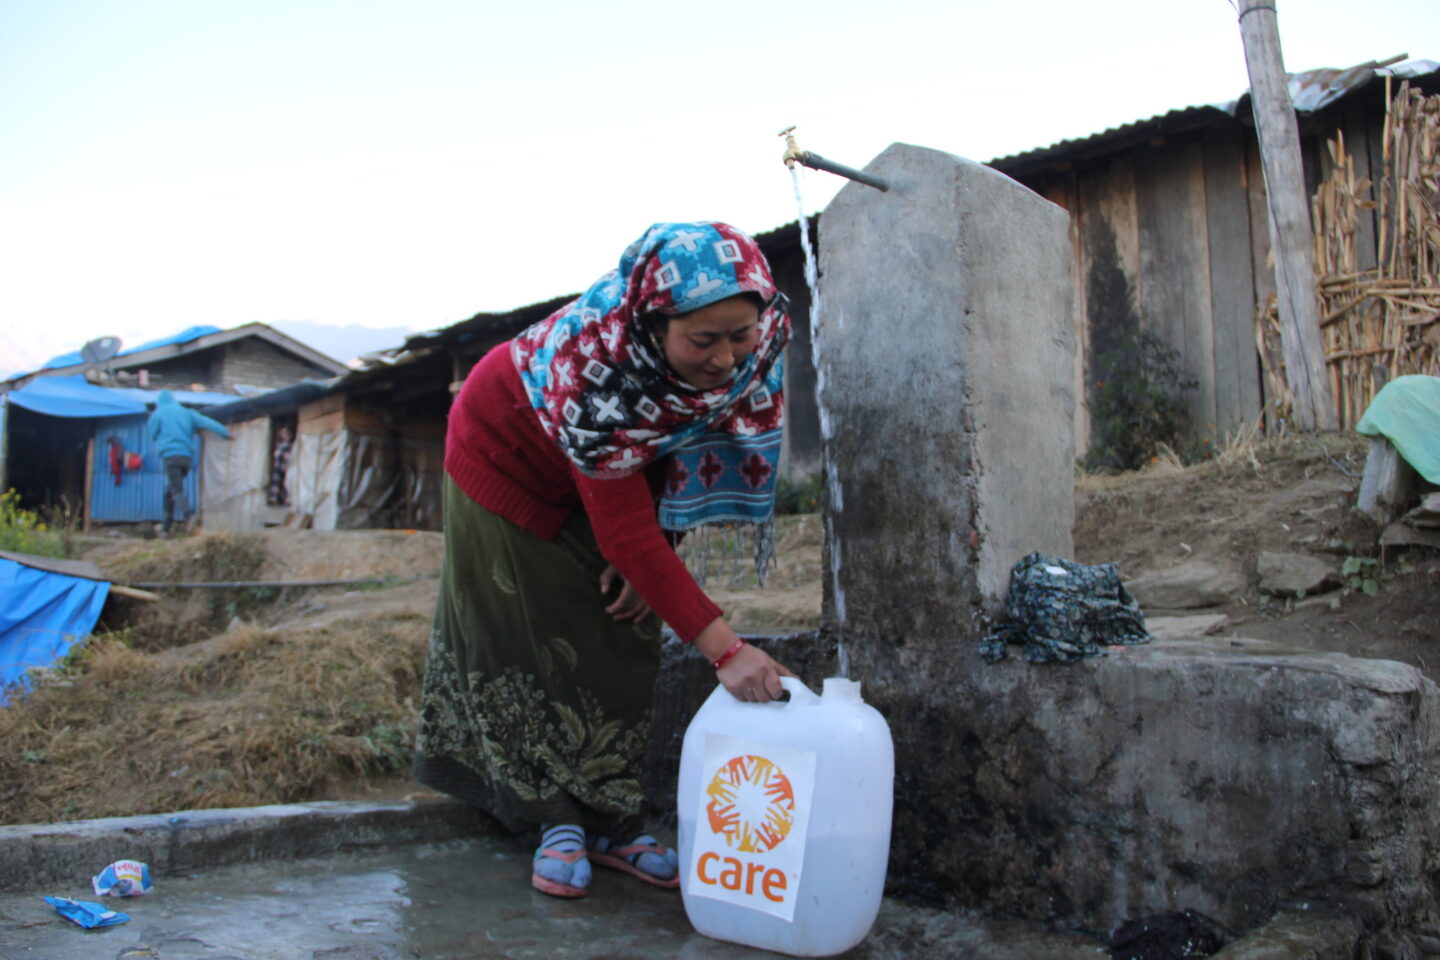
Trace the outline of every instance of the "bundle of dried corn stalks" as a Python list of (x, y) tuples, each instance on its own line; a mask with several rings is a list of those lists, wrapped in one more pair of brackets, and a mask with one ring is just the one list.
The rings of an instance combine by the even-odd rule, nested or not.
[(1356, 177), (1354, 158), (1347, 153), (1342, 133), (1328, 143), (1334, 171), (1312, 199), (1320, 324), (1332, 392), (1342, 428), (1354, 427), (1381, 385), (1399, 375), (1421, 373), (1440, 376), (1440, 95), (1425, 98), (1405, 82), (1388, 102), (1378, 189), (1369, 179)]
[[(1312, 199), (1319, 312), (1323, 347), (1341, 428), (1354, 427), (1381, 385), (1399, 375), (1418, 373), (1440, 375), (1440, 95), (1425, 98), (1406, 83), (1390, 98), (1387, 79), (1387, 114), (1382, 137), (1379, 186), (1358, 175), (1341, 132), (1328, 144), (1333, 170)], [(1274, 295), (1257, 311), (1256, 338), (1266, 379), (1267, 412), (1287, 420), (1293, 399), (1286, 381)]]

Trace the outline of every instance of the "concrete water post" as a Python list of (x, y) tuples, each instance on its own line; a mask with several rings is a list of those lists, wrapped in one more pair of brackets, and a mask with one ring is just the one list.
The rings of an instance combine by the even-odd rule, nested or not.
[(1031, 550), (1069, 557), (1074, 511), (1073, 363), (1075, 346), (1068, 214), (991, 168), (935, 150), (896, 143), (865, 168), (893, 185), (886, 194), (855, 183), (845, 187), (820, 216), (822, 403), (828, 415), (827, 464), (832, 476), (830, 562), (837, 575), (826, 580), (826, 626), (844, 639), (857, 666), (876, 654), (914, 654), (914, 665), (933, 664), (949, 650), (973, 667), (973, 643), (1003, 606), (1012, 565)]

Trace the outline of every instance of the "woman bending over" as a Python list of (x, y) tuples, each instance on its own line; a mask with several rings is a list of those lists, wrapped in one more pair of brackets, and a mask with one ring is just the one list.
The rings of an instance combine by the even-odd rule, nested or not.
[(706, 523), (769, 525), (772, 518), (781, 421), (782, 352), (790, 330), (786, 299), (775, 288), (768, 264), (753, 239), (724, 223), (658, 223), (625, 251), (618, 265), (574, 301), (488, 353), (471, 371), (450, 413), (445, 460), (445, 559), (423, 693), (415, 777), (486, 811), (514, 832), (540, 830), (531, 884), (552, 896), (586, 895), (592, 859), (663, 887), (678, 887), (677, 856), (644, 831), (641, 777), (663, 621), (715, 666), (719, 682), (741, 700), (764, 702), (780, 695), (786, 668), (737, 636), (676, 555), (673, 544), (684, 531)]

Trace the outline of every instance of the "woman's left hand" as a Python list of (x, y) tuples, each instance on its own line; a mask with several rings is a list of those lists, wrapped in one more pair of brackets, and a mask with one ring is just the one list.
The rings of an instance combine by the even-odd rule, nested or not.
[(619, 580), (621, 587), (618, 598), (604, 608), (616, 621), (633, 620), (638, 623), (644, 620), (652, 612), (650, 607), (629, 582), (625, 581), (614, 566), (608, 564), (600, 576), (599, 585), (602, 596), (610, 591), (615, 581)]

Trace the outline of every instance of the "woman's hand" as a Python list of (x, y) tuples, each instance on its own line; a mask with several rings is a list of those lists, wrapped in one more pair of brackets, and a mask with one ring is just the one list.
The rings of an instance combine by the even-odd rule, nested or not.
[(605, 611), (618, 621), (633, 620), (638, 623), (650, 615), (651, 608), (630, 583), (624, 580), (614, 566), (607, 564), (599, 579), (600, 592), (603, 596), (609, 593), (617, 579), (622, 585), (617, 599), (605, 607)]
[[(767, 702), (782, 696), (783, 690), (779, 677), (794, 675), (790, 670), (756, 647), (745, 644), (716, 673), (718, 681), (738, 700), (753, 702)], [(694, 645), (707, 660), (712, 662), (724, 654), (739, 638), (723, 619), (717, 618), (694, 638)]]

